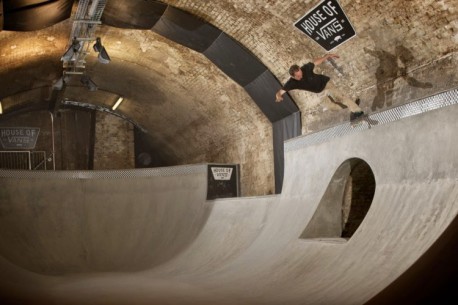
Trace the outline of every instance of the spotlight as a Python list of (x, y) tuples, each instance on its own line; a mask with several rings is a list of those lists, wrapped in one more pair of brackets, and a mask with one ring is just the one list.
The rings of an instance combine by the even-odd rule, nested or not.
[(89, 76), (85, 75), (84, 74), (81, 78), (81, 83), (87, 87), (89, 91), (96, 91), (98, 88), (96, 84), (91, 80)]
[(68, 49), (61, 58), (61, 61), (70, 61), (74, 54), (73, 46), (70, 46)]
[(53, 85), (53, 90), (61, 91), (66, 83), (68, 82), (69, 78), (69, 76), (65, 75), (58, 79)]
[(60, 78), (54, 83), (53, 88), (54, 90), (58, 90), (59, 91), (63, 89), (64, 84), (63, 77)]
[(99, 53), (98, 58), (99, 62), (103, 64), (108, 64), (111, 60), (106, 50), (103, 46), (101, 42), (101, 38), (99, 37), (96, 38), (96, 43), (93, 45), (93, 49), (97, 52)]
[(103, 47), (101, 51), (99, 52), (98, 59), (100, 63), (104, 64), (108, 64), (111, 60), (105, 48)]
[(117, 109), (118, 107), (122, 102), (124, 98), (121, 96), (120, 96), (115, 104), (112, 108), (113, 111)]
[(99, 52), (100, 52), (103, 47), (101, 42), (101, 38), (99, 37), (96, 38), (96, 42), (93, 46), (94, 51)]
[(61, 61), (68, 61), (75, 60), (76, 58), (77, 53), (79, 52), (82, 46), (82, 42), (80, 42), (75, 39), (74, 39), (71, 46), (70, 46), (61, 58)]

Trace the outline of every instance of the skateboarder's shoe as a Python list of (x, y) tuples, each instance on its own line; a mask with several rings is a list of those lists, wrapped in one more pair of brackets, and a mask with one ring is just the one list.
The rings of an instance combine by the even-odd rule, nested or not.
[(362, 111), (358, 111), (360, 112), (351, 112), (350, 115), (350, 121), (353, 121), (359, 118), (364, 115), (364, 112)]

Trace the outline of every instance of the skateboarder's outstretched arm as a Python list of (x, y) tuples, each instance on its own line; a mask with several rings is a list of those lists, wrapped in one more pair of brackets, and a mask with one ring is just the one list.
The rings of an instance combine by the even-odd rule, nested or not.
[(314, 65), (317, 66), (324, 62), (325, 61), (329, 58), (339, 58), (339, 56), (335, 54), (326, 54), (326, 55), (320, 58), (315, 59), (313, 62)]
[(282, 89), (281, 89), (277, 91), (276, 96), (276, 102), (281, 102), (283, 99), (283, 97), (282, 97), (285, 92), (286, 94), (286, 91)]

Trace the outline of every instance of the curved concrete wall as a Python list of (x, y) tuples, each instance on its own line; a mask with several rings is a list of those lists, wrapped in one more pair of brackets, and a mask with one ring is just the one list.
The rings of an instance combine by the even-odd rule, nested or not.
[[(135, 180), (143, 187), (132, 193), (117, 180), (100, 178), (89, 180), (99, 189), (93, 196), (117, 190), (122, 192), (108, 198), (119, 203), (114, 206), (92, 199), (97, 206), (85, 205), (86, 213), (72, 213), (74, 222), (95, 213), (100, 218), (87, 238), (100, 241), (105, 247), (110, 241), (126, 261), (137, 267), (137, 246), (147, 257), (147, 248), (157, 249), (156, 258), (176, 254), (168, 260), (157, 260), (139, 272), (84, 273), (76, 277), (69, 274), (57, 276), (43, 276), (24, 271), (2, 259), (0, 269), (9, 277), (0, 279), (3, 290), (16, 286), (20, 294), (11, 289), (5, 296), (28, 302), (27, 296), (39, 297), (49, 303), (82, 304), (122, 304), (132, 302), (139, 304), (363, 304), (396, 280), (428, 250), (458, 215), (458, 162), (456, 145), (453, 140), (458, 137), (458, 105), (452, 105), (364, 130), (358, 130), (317, 144), (303, 145), (303, 138), (292, 140), (285, 145), (285, 180), (282, 194), (273, 196), (204, 201), (204, 182), (196, 177), (175, 177), (149, 187), (149, 178), (125, 178), (129, 185)], [(313, 216), (332, 178), (341, 164), (353, 157), (366, 161), (373, 171), (376, 183), (375, 195), (371, 207), (359, 228), (349, 240), (337, 238), (323, 240), (299, 238)], [(29, 217), (22, 224), (20, 216), (4, 213), (18, 205), (30, 215), (37, 211), (35, 202), (52, 207), (57, 199), (53, 197), (39, 198), (23, 195), (18, 199), (7, 199), (17, 194), (17, 178), (2, 174), (1, 182), (10, 186), (2, 189), (1, 240), (20, 226), (31, 232), (40, 224), (39, 218)], [(131, 217), (125, 212), (135, 206), (138, 199), (152, 197), (167, 193), (168, 203), (163, 209), (140, 216), (146, 210), (142, 208), (135, 212), (143, 221), (126, 222), (140, 239), (149, 234), (141, 232), (151, 226), (167, 229), (162, 239), (133, 242), (128, 235), (106, 231), (102, 224), (110, 221), (112, 227)], [(16, 263), (34, 255), (18, 251), (36, 243), (33, 239), (17, 241), (12, 237), (10, 244), (14, 249), (1, 248), (3, 255), (8, 251), (16, 251)], [(25, 195), (37, 185), (45, 187), (45, 183), (35, 179), (22, 179), (21, 189)], [(67, 198), (83, 192), (74, 191), (66, 186)], [(167, 183), (173, 185), (172, 189), (183, 188), (185, 192), (173, 194)], [(51, 223), (42, 218), (43, 225), (50, 229)], [(36, 238), (45, 239), (43, 230)], [(47, 197), (51, 193), (39, 193)], [(38, 281), (40, 286), (31, 286)], [(40, 287), (38, 292), (31, 287)]]
[(2, 179), (1, 213), (0, 230), (4, 232), (0, 237), (0, 249), (1, 255), (18, 266), (33, 272), (45, 274), (62, 274), (104, 271), (132, 271), (150, 268), (169, 259), (189, 245), (199, 233), (211, 210), (211, 206), (205, 201), (207, 174), (205, 165), (169, 168), (164, 170), (149, 170), (98, 172), (28, 172), (25, 179)]

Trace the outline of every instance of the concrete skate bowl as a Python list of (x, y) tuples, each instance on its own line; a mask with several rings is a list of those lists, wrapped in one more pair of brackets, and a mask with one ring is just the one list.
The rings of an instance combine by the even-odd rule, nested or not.
[[(454, 100), (452, 104), (431, 108), (429, 104), (419, 103), (371, 117), (381, 123), (370, 129), (366, 127), (352, 129), (347, 122), (333, 130), (298, 138), (285, 143), (285, 178), (282, 194), (263, 197), (205, 200), (205, 172), (161, 176), (107, 177), (107, 173), (94, 172), (91, 177), (75, 179), (61, 179), (69, 173), (49, 173), (50, 177), (13, 172), (1, 172), (0, 294), (3, 298), (17, 304), (218, 304), (365, 304), (407, 274), (412, 279), (412, 271), (425, 260), (437, 261), (444, 236), (450, 239), (450, 228), (455, 227), (458, 210), (458, 162), (456, 144), (451, 139), (458, 139), (458, 95), (456, 91), (432, 99)], [(334, 182), (349, 176), (354, 160), (365, 160), (376, 184), (371, 206), (350, 239), (338, 232), (325, 238), (302, 236), (318, 212)], [(343, 180), (335, 193), (341, 211), (345, 187)], [(336, 218), (342, 231), (342, 215)], [(153, 207), (156, 201), (160, 203), (160, 208)]]
[[(198, 234), (210, 212), (211, 206), (205, 202), (205, 192), (206, 172), (204, 166), (191, 166), (189, 167), (176, 167), (161, 171), (148, 170), (111, 172), (15, 172), (23, 178), (2, 180), (2, 201), (0, 219), (1, 234), (0, 239), (1, 255), (13, 263), (27, 270), (42, 274), (64, 274), (85, 272), (134, 271), (152, 267), (169, 259), (188, 245)], [(180, 175), (178, 180), (176, 175), (173, 171)]]

